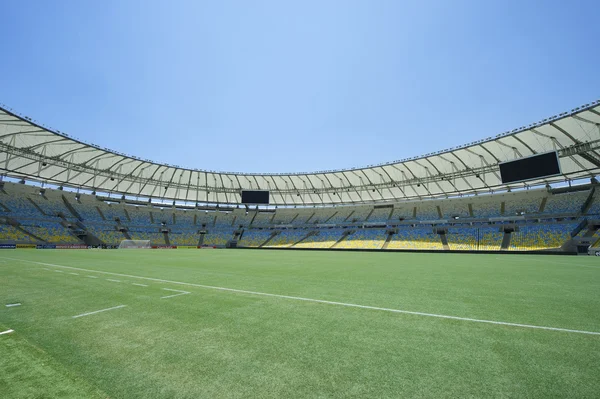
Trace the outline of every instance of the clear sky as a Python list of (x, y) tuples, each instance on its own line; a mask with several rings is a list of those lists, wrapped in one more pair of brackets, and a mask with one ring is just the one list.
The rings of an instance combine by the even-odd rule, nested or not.
[(296, 172), (364, 166), (432, 152), (493, 135), (548, 117), (600, 98), (600, 53), (597, 46), (600, 29), (597, 1), (461, 1), (342, 0), (298, 1), (128, 1), (5, 1), (1, 8), (0, 101), (21, 113), (82, 140), (155, 161), (202, 169), (247, 172)]

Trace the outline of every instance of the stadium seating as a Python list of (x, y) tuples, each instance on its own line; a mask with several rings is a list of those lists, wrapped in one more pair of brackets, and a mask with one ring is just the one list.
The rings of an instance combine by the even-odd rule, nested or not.
[(449, 200), (440, 202), (440, 210), (441, 208), (443, 218), (450, 219), (456, 216), (460, 218), (466, 218), (470, 217), (468, 206), (467, 202), (463, 200)]
[(51, 243), (65, 243), (78, 244), (82, 242), (79, 239), (71, 234), (67, 228), (63, 227), (60, 223), (47, 221), (31, 220), (23, 220), (21, 223), (21, 228), (30, 233), (42, 239), (43, 241)]
[(32, 203), (27, 196), (9, 195), (5, 194), (0, 197), (0, 202), (10, 210), (9, 215), (14, 217), (33, 218), (39, 218), (44, 216)]
[(335, 214), (325, 223), (334, 224), (339, 223), (350, 222), (351, 220), (352, 219), (348, 220), (354, 212), (354, 209), (351, 207), (338, 207), (337, 206)]
[(295, 209), (285, 209), (285, 208), (277, 211), (272, 221), (273, 226), (283, 225), (287, 225), (291, 224), (293, 219), (297, 218), (299, 212)]
[(346, 220), (346, 223), (360, 223), (365, 222), (367, 217), (371, 212), (373, 208), (371, 207), (366, 207), (362, 206), (364, 207), (359, 207), (354, 209), (354, 213), (353, 211)]
[(258, 247), (263, 243), (273, 234), (273, 230), (248, 229), (244, 231), (242, 238), (238, 242), (238, 246), (253, 247)]
[(129, 220), (128, 225), (147, 225), (151, 224), (150, 216), (148, 208), (143, 207), (135, 206), (128, 206), (126, 209), (127, 213), (129, 216)]
[[(439, 200), (418, 201), (392, 204), (394, 207), (376, 208), (372, 205), (348, 205), (332, 207), (284, 208), (259, 212), (255, 209), (237, 208), (233, 210), (198, 210), (185, 207), (132, 205), (103, 200), (93, 195), (82, 194), (77, 197), (67, 192), (47, 188), (43, 196), (39, 194), (40, 188), (6, 182), (4, 189), (0, 190), (0, 216), (6, 217), (0, 233), (0, 242), (35, 242), (34, 235), (45, 242), (62, 243), (81, 243), (63, 224), (65, 220), (75, 224), (74, 216), (64, 202), (65, 197), (80, 217), (77, 228), (88, 231), (106, 244), (117, 244), (129, 235), (133, 239), (150, 239), (154, 245), (163, 245), (167, 242), (160, 228), (163, 222), (168, 230), (168, 241), (173, 245), (197, 245), (201, 237), (198, 230), (208, 231), (202, 237), (204, 245), (225, 245), (241, 227), (245, 230), (239, 246), (260, 246), (275, 232), (279, 232), (265, 245), (271, 247), (375, 249), (383, 247), (388, 237), (386, 229), (362, 229), (362, 223), (386, 223), (399, 231), (393, 234), (385, 247), (389, 249), (443, 249), (441, 237), (433, 232), (433, 226), (423, 221), (440, 219), (440, 214), (450, 222), (443, 224), (447, 229), (448, 248), (455, 250), (499, 250), (503, 235), (499, 226), (510, 222), (504, 220), (495, 221), (498, 225), (491, 226), (476, 219), (516, 215), (524, 211), (526, 217), (515, 220), (521, 231), (513, 233), (510, 250), (523, 250), (557, 248), (566, 243), (576, 222), (561, 222), (565, 216), (578, 217), (590, 191), (552, 194), (546, 190), (521, 190), (510, 193)], [(587, 218), (600, 216), (600, 190), (586, 213)], [(415, 227), (406, 226), (406, 222), (416, 220), (421, 220)], [(538, 223), (529, 214), (545, 218), (544, 223)], [(459, 217), (462, 226), (453, 226), (455, 216)], [(21, 225), (22, 230), (7, 224), (14, 221)], [(118, 231), (118, 226), (127, 227), (128, 233)], [(265, 227), (264, 229), (248, 228), (254, 218), (253, 227)], [(332, 228), (324, 228), (322, 224), (336, 226)], [(287, 228), (290, 224), (301, 228)], [(587, 228), (578, 235), (586, 234)], [(538, 215), (543, 204), (542, 215)], [(471, 206), (473, 215), (468, 211)]]
[(472, 201), (473, 216), (477, 218), (482, 218), (497, 217), (501, 216), (500, 210), (501, 206), (499, 202), (490, 202), (488, 197), (487, 200), (489, 201)]
[(62, 214), (64, 216), (70, 216), (70, 212), (64, 205), (61, 198), (57, 198), (54, 196), (50, 197), (46, 197), (39, 195), (32, 195), (28, 197), (31, 198), (42, 211), (46, 216), (54, 217), (58, 219), (58, 214)]
[(500, 250), (503, 236), (503, 233), (499, 231), (499, 227), (483, 227), (479, 228), (467, 227), (455, 227), (448, 229), (446, 236), (450, 250)]
[(258, 212), (254, 218), (252, 222), (252, 226), (262, 227), (265, 226), (269, 226), (271, 225), (271, 221), (274, 216), (274, 212)]
[(549, 195), (543, 211), (544, 214), (576, 214), (580, 212), (583, 205), (590, 192), (586, 191), (584, 192), (568, 193), (553, 195)]
[(268, 243), (267, 247), (288, 247), (292, 245), (300, 240), (308, 234), (312, 230), (308, 229), (298, 229), (290, 230), (292, 229), (283, 230)]
[(518, 197), (514, 196), (510, 198), (505, 200), (504, 216), (519, 215), (522, 213), (525, 214), (535, 214), (539, 212), (540, 206), (542, 201), (541, 197), (537, 196), (531, 198), (523, 197), (524, 196)]
[(338, 213), (338, 208), (313, 208), (314, 214), (309, 221), (307, 218), (308, 224), (316, 224), (333, 223), (331, 220), (334, 215)]
[(38, 242), (34, 238), (24, 233), (20, 230), (13, 226), (9, 225), (0, 225), (0, 242), (7, 243), (29, 243)]
[[(122, 232), (115, 230), (115, 227), (112, 225), (99, 225), (91, 224), (86, 227), (88, 227), (88, 231), (99, 239), (105, 244), (110, 245), (117, 245), (126, 238)], [(132, 239), (139, 239), (133, 237), (132, 234)]]
[(296, 248), (331, 248), (342, 236), (345, 230), (340, 228), (328, 228), (326, 229), (319, 229), (316, 234), (308, 237), (300, 243), (293, 246)]
[(595, 191), (593, 199), (591, 204), (589, 208), (586, 213), (587, 215), (591, 215), (596, 216), (600, 215), (600, 190), (598, 187)]
[(400, 220), (410, 220), (414, 219), (413, 215), (414, 207), (405, 205), (401, 206), (395, 206), (390, 219), (392, 221), (398, 222)]
[(407, 227), (399, 229), (398, 233), (393, 235), (388, 245), (387, 249), (419, 249), (438, 250), (442, 250), (443, 246), (440, 238), (438, 234), (434, 234), (431, 228), (418, 228)]
[(114, 221), (118, 219), (123, 223), (128, 220), (123, 210), (122, 205), (118, 204), (111, 204), (100, 209), (104, 215), (105, 219), (110, 221)]
[(348, 235), (346, 239), (340, 242), (336, 247), (337, 248), (371, 249), (381, 249), (387, 237), (386, 230), (384, 229), (358, 229), (353, 233)]
[(425, 203), (418, 206), (417, 209), (417, 220), (439, 220), (440, 217), (438, 213), (437, 208), (434, 204), (429, 203)]
[(367, 221), (368, 222), (380, 222), (384, 223), (385, 222), (389, 219), (390, 213), (392, 209), (390, 208), (375, 208), (369, 217)]
[[(197, 232), (187, 231), (171, 231), (169, 235), (170, 244), (180, 246), (197, 246), (199, 242), (200, 236)], [(164, 241), (164, 236), (162, 237), (163, 241)]]
[(104, 222), (105, 220), (99, 212), (98, 209), (98, 205), (90, 202), (86, 202), (82, 201), (83, 202), (72, 201), (74, 202), (70, 202), (73, 207), (76, 211), (81, 217), (83, 221), (92, 222)]
[(519, 227), (520, 231), (512, 233), (511, 242), (509, 250), (536, 250), (558, 248), (570, 238), (570, 232), (578, 225), (571, 223), (564, 224), (562, 223), (553, 224), (525, 225)]
[(210, 228), (204, 238), (203, 245), (214, 246), (223, 246), (227, 244), (227, 242), (233, 238), (234, 229), (230, 228)]

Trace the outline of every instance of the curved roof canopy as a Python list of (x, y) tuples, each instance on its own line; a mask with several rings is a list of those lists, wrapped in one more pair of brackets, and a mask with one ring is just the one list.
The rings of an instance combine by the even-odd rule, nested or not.
[[(549, 118), (534, 124), (465, 145), (421, 156), (363, 168), (307, 173), (267, 174), (232, 173), (182, 168), (177, 166), (157, 163), (82, 142), (65, 134), (50, 129), (4, 108), (0, 108), (0, 169), (8, 176), (103, 192), (124, 194), (129, 196), (203, 203), (240, 204), (242, 190), (269, 190), (271, 194), (271, 205), (296, 206), (381, 202), (473, 194), (509, 188), (501, 183), (498, 163), (554, 150), (558, 150), (562, 172), (561, 176), (527, 182), (530, 186), (596, 176), (600, 170), (600, 100), (595, 102)], [(509, 187), (524, 187), (524, 182)]]

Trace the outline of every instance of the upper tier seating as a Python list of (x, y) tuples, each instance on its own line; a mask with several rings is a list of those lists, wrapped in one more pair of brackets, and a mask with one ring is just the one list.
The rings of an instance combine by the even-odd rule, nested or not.
[(369, 217), (367, 221), (370, 222), (382, 222), (382, 223), (386, 222), (389, 218), (392, 209), (390, 208), (375, 208)]
[(366, 221), (367, 216), (371, 213), (372, 207), (359, 207), (354, 209), (354, 211), (346, 220), (347, 223), (361, 223)]
[(335, 214), (326, 222), (329, 223), (339, 223), (350, 222), (351, 220), (351, 215), (353, 219), (353, 217), (354, 209), (350, 207), (338, 207)]
[(22, 196), (6, 194), (2, 194), (0, 197), (0, 201), (4, 206), (10, 210), (10, 212), (2, 212), (5, 214), (9, 215), (13, 217), (34, 218), (39, 218), (44, 216), (32, 203), (27, 196)]
[(232, 212), (217, 212), (216, 217), (215, 227), (220, 228), (228, 228), (232, 227), (234, 222), (236, 218), (235, 214)]
[(589, 194), (586, 190), (585, 192), (567, 193), (562, 194), (550, 195), (547, 200), (543, 212), (545, 214), (576, 214), (580, 212), (583, 205)]
[(518, 215), (522, 213), (527, 214), (533, 214), (538, 213), (540, 208), (542, 199), (538, 196), (530, 198), (521, 197), (517, 199), (518, 198), (512, 198), (505, 200), (505, 205), (504, 216)]
[(308, 224), (317, 224), (332, 223), (333, 216), (338, 213), (338, 208), (333, 208), (313, 208), (315, 214), (309, 221), (308, 219)]
[(252, 222), (252, 226), (269, 226), (271, 225), (271, 221), (274, 216), (274, 212), (258, 212), (254, 218)]
[(414, 208), (415, 207), (403, 205), (405, 206), (395, 205), (390, 220), (393, 221), (397, 222), (401, 220), (411, 220), (415, 219), (413, 215), (414, 209)]
[(106, 205), (100, 208), (106, 220), (113, 221), (119, 219), (121, 223), (125, 223), (129, 221), (128, 220), (123, 210), (122, 205), (118, 204), (112, 204)]
[(129, 217), (129, 222), (126, 223), (129, 225), (147, 225), (151, 224), (150, 214), (148, 209), (143, 207), (135, 206), (129, 206), (125, 208)]
[(93, 203), (72, 201), (74, 202), (70, 202), (73, 207), (76, 211), (81, 217), (84, 222), (104, 222), (105, 220), (99, 212), (97, 206)]
[(446, 202), (442, 202), (440, 206), (441, 211), (444, 219), (450, 219), (456, 216), (460, 218), (466, 218), (470, 217), (468, 206), (468, 203), (465, 201), (447, 200)]
[(497, 217), (501, 216), (500, 210), (501, 206), (500, 202), (489, 202), (489, 197), (487, 202), (477, 201), (473, 201), (472, 206), (473, 212), (473, 216), (477, 218), (482, 218)]
[(438, 211), (436, 206), (430, 203), (425, 202), (417, 207), (417, 220), (439, 220), (440, 218)]
[(36, 196), (33, 195), (29, 196), (38, 206), (45, 215), (49, 216), (58, 217), (59, 213), (66, 217), (70, 217), (72, 216), (69, 210), (67, 209), (62, 200), (62, 198), (57, 198), (54, 196), (50, 197), (46, 197), (39, 195)]

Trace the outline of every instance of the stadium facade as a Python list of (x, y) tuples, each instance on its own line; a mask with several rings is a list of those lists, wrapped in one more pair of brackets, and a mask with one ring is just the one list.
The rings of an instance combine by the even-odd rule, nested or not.
[[(156, 163), (83, 142), (4, 108), (0, 109), (0, 166), (4, 177), (61, 187), (54, 189), (4, 182), (0, 196), (1, 226), (0, 241), (6, 245), (116, 245), (124, 239), (151, 240), (155, 246), (222, 246), (228, 244), (263, 247), (463, 250), (533, 250), (576, 251), (595, 242), (600, 207), (595, 178), (600, 169), (600, 102), (596, 101), (527, 126), (461, 146), (417, 157), (368, 167), (308, 173), (262, 174), (216, 172)], [(499, 171), (502, 163), (544, 153), (555, 150), (560, 162), (560, 173), (523, 182), (503, 183)], [(249, 207), (241, 203), (242, 190), (267, 190), (271, 198), (269, 207)], [(565, 187), (551, 188), (553, 183), (565, 183)], [(82, 191), (76, 195), (61, 188)]]

